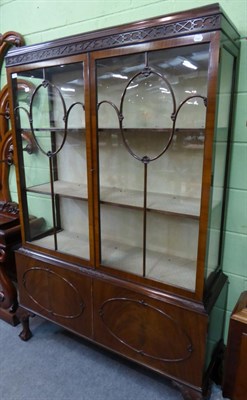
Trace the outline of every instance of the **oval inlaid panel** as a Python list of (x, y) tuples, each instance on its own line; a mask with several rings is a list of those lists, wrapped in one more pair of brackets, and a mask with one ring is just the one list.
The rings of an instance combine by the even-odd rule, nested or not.
[(29, 297), (42, 308), (49, 313), (55, 316), (66, 318), (77, 318), (83, 312), (84, 304), (76, 287), (67, 279), (63, 276), (47, 268), (33, 267), (25, 272), (23, 276), (23, 285), (26, 290)]
[(104, 302), (100, 310), (100, 314), (103, 321), (108, 330), (116, 339), (136, 352), (151, 358), (167, 362), (177, 362), (185, 360), (191, 356), (192, 350), (192, 343), (189, 337), (182, 327), (179, 322), (163, 311), (144, 302), (126, 298), (113, 298)]

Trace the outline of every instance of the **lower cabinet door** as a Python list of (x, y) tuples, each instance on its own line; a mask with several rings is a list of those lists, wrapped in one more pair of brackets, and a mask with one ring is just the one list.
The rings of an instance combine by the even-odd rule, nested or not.
[(49, 262), (30, 257), (17, 252), (16, 255), (17, 273), (20, 301), (20, 305), (29, 310), (63, 326), (68, 329), (84, 336), (91, 337), (92, 327), (91, 278), (83, 274), (79, 268), (78, 269), (68, 264), (66, 266), (55, 261)]
[(94, 281), (94, 340), (130, 359), (134, 360), (176, 380), (188, 383), (193, 386), (201, 387), (203, 380), (203, 376), (205, 356), (207, 327), (207, 314), (174, 304), (161, 300), (112, 284), (102, 281)]

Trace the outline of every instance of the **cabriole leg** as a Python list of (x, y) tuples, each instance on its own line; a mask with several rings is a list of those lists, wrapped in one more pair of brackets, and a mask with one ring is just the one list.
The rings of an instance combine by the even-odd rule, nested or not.
[(32, 333), (29, 326), (29, 320), (30, 316), (33, 316), (33, 314), (31, 314), (27, 311), (20, 308), (18, 310), (18, 316), (23, 328), (19, 336), (23, 341), (27, 341), (32, 337)]

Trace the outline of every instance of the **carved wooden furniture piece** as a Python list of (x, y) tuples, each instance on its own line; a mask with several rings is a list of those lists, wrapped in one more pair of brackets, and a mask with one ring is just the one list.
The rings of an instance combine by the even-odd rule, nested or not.
[[(15, 325), (19, 322), (16, 314), (17, 304), (17, 293), (15, 285), (12, 281), (16, 281), (16, 276), (14, 250), (21, 241), (19, 214), (19, 209), (17, 204), (11, 201), (9, 189), (9, 174), (10, 168), (13, 168), (13, 151), (12, 132), (10, 126), (9, 99), (8, 86), (6, 85), (0, 90), (0, 318), (13, 325)], [(11, 46), (20, 46), (24, 44), (22, 36), (18, 32), (11, 31), (0, 35), (0, 71), (4, 60), (4, 57)]]
[[(228, 278), (221, 271), (222, 228), (224, 223), (224, 205), (235, 71), (238, 50), (238, 34), (217, 4), (202, 8), (26, 47), (11, 51), (6, 58), (9, 83), (12, 88), (11, 106), (17, 152), (19, 202), (21, 211), (22, 246), (16, 253), (20, 302), (26, 324), (20, 337), (27, 339), (31, 336), (24, 311), (38, 314), (88, 339), (172, 379), (180, 389), (186, 399), (202, 399), (209, 391), (209, 377), (215, 366), (222, 343)], [(29, 156), (23, 146), (23, 133), (30, 133), (38, 150)], [(25, 82), (30, 89), (18, 90), (21, 82)], [(220, 329), (214, 330), (215, 320)]]
[(20, 235), (19, 212), (18, 205), (10, 202), (0, 202), (0, 318), (13, 325), (15, 325), (19, 322), (16, 313), (18, 303), (17, 302), (17, 292), (13, 281), (16, 281), (16, 276), (14, 252), (17, 245), (20, 244), (21, 239)]
[(233, 400), (245, 400), (247, 392), (247, 381), (246, 377), (247, 361), (246, 357), (247, 351), (247, 291), (245, 291), (240, 296), (231, 316), (230, 323), (226, 355), (223, 391), (224, 396)]

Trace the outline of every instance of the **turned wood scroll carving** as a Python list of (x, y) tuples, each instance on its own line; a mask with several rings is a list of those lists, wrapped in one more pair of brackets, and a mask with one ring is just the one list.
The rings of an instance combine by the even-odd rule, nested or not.
[[(6, 84), (3, 88), (1, 84), (0, 97), (0, 200), (6, 202), (10, 201), (10, 197), (8, 179), (9, 166), (13, 163), (13, 151), (12, 134), (10, 125), (9, 98), (8, 87)], [(22, 46), (24, 43), (24, 39), (19, 33), (12, 31), (0, 34), (0, 69), (2, 69), (4, 58), (6, 54), (10, 47), (15, 46)]]
[[(10, 274), (8, 270), (14, 271), (14, 260), (11, 248), (16, 242), (19, 235), (18, 218), (19, 212), (17, 203), (11, 203), (9, 187), (9, 171), (10, 167), (13, 163), (13, 150), (12, 133), (10, 123), (9, 100), (9, 93), (7, 85), (1, 86), (0, 93), (0, 213), (1, 219), (0, 228), (1, 232), (0, 249), (0, 318), (16, 326), (17, 321), (15, 314), (17, 307), (17, 294), (16, 289), (11, 279), (9, 278)], [(4, 58), (8, 50), (12, 46), (20, 46), (25, 43), (21, 35), (15, 32), (8, 32), (4, 34), (0, 34), (0, 70), (2, 69)]]
[(10, 31), (3, 34), (0, 33), (0, 69), (1, 69), (3, 64), (4, 58), (7, 52), (11, 46), (14, 46), (19, 47), (23, 45), (24, 45), (24, 40), (22, 36), (18, 33), (13, 31)]

